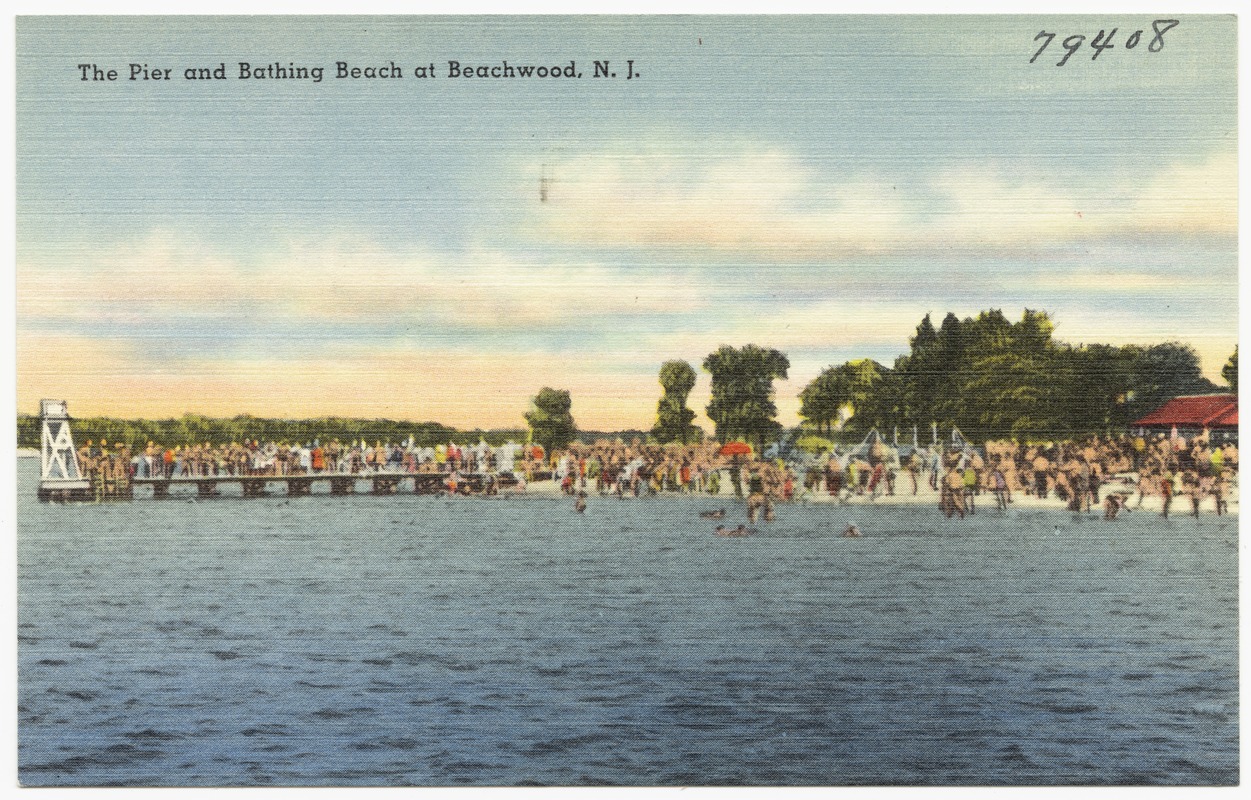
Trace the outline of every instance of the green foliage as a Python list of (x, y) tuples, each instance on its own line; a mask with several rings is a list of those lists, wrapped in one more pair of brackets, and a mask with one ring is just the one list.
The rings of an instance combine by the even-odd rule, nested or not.
[(824, 370), (799, 393), (801, 404), (799, 415), (820, 430), (829, 433), (839, 418), (841, 409), (850, 402), (850, 388), (847, 384), (846, 376), (837, 368), (831, 367)]
[[(157, 420), (130, 420), (105, 417), (73, 418), (72, 426), (76, 444), (107, 439), (110, 443), (123, 442), (135, 449), (142, 449), (150, 441), (164, 447), (183, 446), (206, 441), (216, 445), (252, 440), (294, 443), (311, 441), (316, 438), (324, 444), (334, 439), (347, 443), (357, 440), (391, 442), (405, 441), (411, 436), (418, 445), (424, 447), (451, 441), (476, 443), (480, 438), (495, 446), (510, 440), (522, 441), (526, 433), (522, 430), (462, 431), (439, 423), (334, 417), (298, 420), (263, 418), (241, 415), (231, 418), (214, 418), (188, 414), (180, 418)], [(17, 421), (18, 447), (37, 449), (40, 445), (40, 421), (37, 415), (19, 415)]]
[(974, 440), (1001, 438), (1039, 440), (1115, 432), (1177, 395), (1212, 391), (1217, 387), (1202, 376), (1198, 357), (1191, 348), (1173, 341), (1150, 346), (1070, 345), (1052, 340), (1054, 326), (1046, 312), (1026, 309), (1018, 322), (1009, 322), (999, 309), (961, 320), (949, 312), (936, 332), (927, 316), (919, 325), (908, 354), (897, 359), (894, 371), (884, 371), (867, 399), (871, 412), (858, 427), (891, 425), (927, 427), (934, 421), (943, 431), (955, 427)]
[(681, 441), (684, 445), (696, 435), (696, 427), (692, 424), (696, 414), (686, 406), (687, 399), (696, 382), (696, 374), (693, 368), (688, 362), (681, 360), (672, 360), (664, 363), (660, 368), (659, 380), (665, 392), (658, 403), (657, 420), (651, 431), (657, 442), (662, 444), (674, 441)]
[(1235, 349), (1224, 366), (1222, 367), (1221, 376), (1228, 384), (1232, 392), (1237, 393), (1238, 373), (1238, 349), (1235, 345)]
[(39, 417), (34, 415), (19, 414), (17, 418), (17, 431), (16, 446), (20, 448), (30, 448), (37, 449), (41, 447), (41, 429)]
[(773, 380), (786, 379), (790, 360), (778, 350), (749, 344), (739, 349), (724, 345), (706, 357), (701, 366), (712, 375), (711, 400), (706, 412), (716, 427), (716, 437), (722, 442), (738, 439), (756, 442), (758, 446), (780, 435), (783, 427), (776, 421), (777, 409), (773, 401), (774, 393)]
[(832, 440), (809, 433), (799, 436), (795, 441), (795, 447), (805, 452), (813, 454), (819, 454), (833, 449), (835, 444)]
[(847, 362), (837, 367), (829, 367), (809, 383), (799, 395), (801, 401), (800, 416), (820, 430), (830, 431), (833, 422), (839, 418), (842, 409), (849, 408), (851, 412), (849, 427), (858, 431), (884, 426), (894, 410), (894, 395), (891, 382), (887, 378), (892, 371), (870, 358)]
[(526, 413), (525, 417), (530, 427), (533, 441), (541, 446), (549, 453), (554, 449), (563, 448), (577, 438), (577, 432), (571, 413), (571, 400), (569, 391), (543, 387), (532, 401), (532, 410)]

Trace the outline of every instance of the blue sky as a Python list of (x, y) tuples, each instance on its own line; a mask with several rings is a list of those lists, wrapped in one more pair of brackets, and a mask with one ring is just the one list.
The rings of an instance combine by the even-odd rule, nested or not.
[[(1214, 377), (1237, 340), (1236, 28), (1232, 17), (1183, 17), (1158, 53), (1148, 52), (1151, 15), (1127, 17), (241, 18), (20, 18), (17, 29), (18, 406), (31, 411), (40, 396), (66, 396), (76, 413), (160, 416), (188, 411), (299, 416), (324, 413), (397, 416), (463, 425), (519, 425), (528, 400), (543, 384), (569, 388), (584, 428), (648, 427), (654, 419), (659, 363), (677, 357), (697, 364), (720, 343), (774, 345), (791, 356), (791, 378), (777, 387), (783, 423), (795, 423), (796, 395), (824, 366), (864, 356), (891, 363), (923, 315), (1045, 308), (1065, 341), (1128, 343), (1179, 339), (1195, 346)], [(576, 63), (583, 80), (446, 79), (447, 61), (491, 65)], [(323, 82), (237, 80), (239, 61), (327, 67)], [(1093, 60), (1085, 47), (1059, 68), (1060, 37), (1115, 27), (1114, 47)], [(401, 80), (334, 80), (334, 61), (363, 66), (396, 62), (410, 74)], [(633, 63), (639, 79), (591, 79), (593, 59)], [(126, 82), (129, 62), (174, 68), (171, 82)], [(225, 63), (229, 81), (185, 82), (182, 68)], [(79, 62), (120, 70), (115, 84), (78, 81)], [(1037, 63), (1028, 64), (1042, 28), (1062, 33)], [(438, 79), (410, 78), (413, 67), (434, 62)], [(708, 391), (705, 374), (691, 401), (701, 411)], [(1147, 29), (1137, 49), (1123, 49), (1127, 34)]]

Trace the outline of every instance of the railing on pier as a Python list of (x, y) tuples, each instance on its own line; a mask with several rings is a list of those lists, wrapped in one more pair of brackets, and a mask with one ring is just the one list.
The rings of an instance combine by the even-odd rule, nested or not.
[(108, 469), (83, 469), (74, 446), (66, 401), (45, 399), (41, 401), (42, 436), (41, 453), (41, 477), (38, 492), (40, 500), (61, 501), (91, 501), (133, 499), (135, 486), (150, 486), (155, 498), (169, 497), (171, 487), (195, 485), (200, 497), (215, 497), (221, 484), (240, 484), (244, 498), (268, 496), (267, 485), (282, 484), (290, 497), (311, 495), (315, 483), (328, 482), (331, 495), (348, 495), (356, 493), (360, 481), (370, 481), (373, 495), (397, 494), (404, 491), (427, 495), (440, 494), (451, 489), (449, 481), (455, 481), (455, 491), (460, 494), (492, 494), (516, 484), (516, 478), (511, 473), (493, 474), (472, 473), (466, 474), (386, 472), (349, 473), (329, 472), (276, 475), (181, 475), (170, 477), (130, 476), (131, 465), (119, 463)]
[[(266, 489), (271, 484), (284, 485), (286, 495), (293, 497), (311, 495), (314, 484), (328, 482), (330, 495), (350, 495), (356, 493), (360, 481), (368, 481), (371, 486), (370, 494), (387, 495), (404, 492), (426, 495), (439, 494), (449, 490), (448, 481), (450, 476), (444, 473), (391, 473), (385, 472), (352, 474), (330, 472), (292, 475), (223, 475), (211, 476), (139, 477), (129, 479), (132, 489), (126, 496), (133, 496), (133, 486), (151, 486), (155, 498), (170, 497), (170, 488), (178, 486), (196, 486), (199, 497), (211, 497), (219, 494), (218, 489), (222, 484), (240, 484), (243, 497), (260, 497), (268, 495)], [(469, 474), (456, 476), (456, 492), (463, 494), (489, 494), (515, 484), (516, 480), (510, 475)]]

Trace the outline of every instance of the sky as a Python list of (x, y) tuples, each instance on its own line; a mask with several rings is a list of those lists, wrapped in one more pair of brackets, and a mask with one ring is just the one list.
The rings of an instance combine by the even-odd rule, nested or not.
[[(1178, 340), (1194, 346), (1213, 380), (1237, 342), (1236, 26), (1232, 16), (1185, 16), (1150, 53), (1152, 15), (1090, 17), (249, 18), (27, 17), (17, 20), (16, 164), (17, 410), (35, 413), (40, 397), (66, 398), (75, 416), (377, 416), (471, 427), (520, 427), (530, 399), (543, 385), (571, 390), (575, 420), (584, 429), (649, 428), (655, 419), (659, 365), (673, 358), (699, 363), (721, 344), (777, 347), (791, 359), (790, 379), (776, 384), (781, 423), (797, 424), (798, 392), (825, 367), (868, 356), (890, 366), (923, 316), (1046, 309), (1062, 342), (1126, 344)], [(574, 65), (582, 79), (447, 78), (448, 60), (467, 65)], [(240, 79), (238, 64), (325, 67), (324, 80)], [(1058, 68), (1065, 36), (1115, 29), (1112, 47), (1093, 60), (1086, 45)], [(404, 79), (335, 79), (335, 61), (358, 67), (399, 64)], [(130, 63), (171, 69), (171, 81), (128, 80)], [(222, 64), (227, 80), (186, 81), (182, 70)], [(709, 376), (702, 372), (690, 403), (705, 426)], [(119, 71), (118, 81), (81, 81), (82, 62)], [(1060, 34), (1033, 65), (1042, 29)], [(617, 78), (593, 78), (593, 60), (608, 61)], [(431, 64), (438, 78), (414, 78), (414, 67)], [(1135, 29), (1146, 29), (1136, 49), (1124, 46)]]

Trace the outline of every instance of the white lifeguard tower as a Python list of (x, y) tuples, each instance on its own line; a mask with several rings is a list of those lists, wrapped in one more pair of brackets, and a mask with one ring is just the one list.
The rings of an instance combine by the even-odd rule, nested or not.
[(82, 475), (72, 437), (66, 401), (43, 399), (41, 403), (41, 477), (38, 492), (39, 500), (83, 500), (91, 498), (90, 482)]

